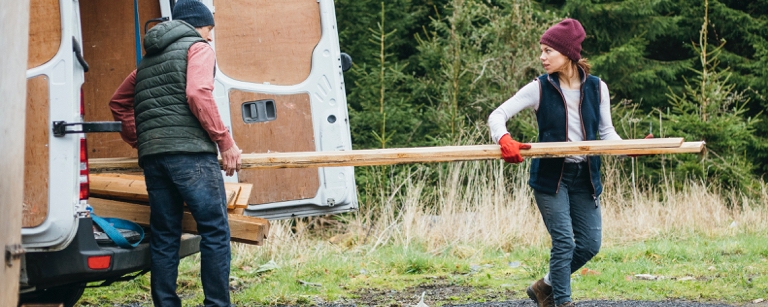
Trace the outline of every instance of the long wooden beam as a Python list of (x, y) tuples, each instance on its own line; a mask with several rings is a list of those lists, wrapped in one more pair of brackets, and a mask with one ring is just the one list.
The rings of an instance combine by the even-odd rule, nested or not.
[[(129, 220), (143, 226), (149, 226), (150, 208), (148, 205), (124, 202), (91, 197), (88, 202), (94, 210), (94, 213), (103, 217), (114, 217)], [(232, 214), (228, 214), (231, 241), (249, 244), (262, 245), (268, 234), (270, 225), (268, 220), (261, 218)], [(182, 221), (182, 229), (184, 232), (197, 233), (197, 226), (191, 213), (185, 210)]]
[[(412, 163), (446, 162), (497, 159), (501, 158), (501, 152), (498, 145), (470, 145), (462, 146), (424, 147), (323, 152), (299, 152), (242, 154), (242, 168), (247, 169), (294, 168), (317, 167), (385, 165)], [(683, 138), (659, 138), (657, 139), (639, 139), (615, 141), (595, 141), (540, 143), (531, 143), (531, 149), (521, 150), (521, 156), (535, 158), (562, 157), (584, 155), (604, 155), (700, 153), (704, 148), (704, 142), (683, 142)], [(95, 172), (138, 168), (136, 159), (93, 159), (89, 160), (90, 170)]]

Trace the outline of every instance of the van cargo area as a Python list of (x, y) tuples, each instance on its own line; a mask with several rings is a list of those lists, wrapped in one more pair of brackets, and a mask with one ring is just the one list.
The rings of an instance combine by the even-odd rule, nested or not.
[[(137, 158), (137, 152), (122, 140), (108, 105), (114, 92), (141, 60), (143, 33), (158, 23), (172, 18), (170, 12), (176, 0), (99, 1), (95, 0), (30, 0), (29, 55), (27, 65), (27, 85), (22, 243), (24, 250), (20, 282), (21, 302), (52, 302), (73, 306), (86, 287), (104, 286), (145, 274), (149, 267), (148, 232), (141, 244), (131, 249), (115, 247), (110, 241), (97, 241), (89, 209), (101, 216), (128, 219), (143, 225), (147, 210), (120, 209), (146, 205), (146, 200), (119, 196), (103, 186), (91, 196), (93, 176), (88, 167), (88, 158)], [(212, 45), (217, 55), (213, 95), (221, 118), (244, 153), (315, 151), (347, 151), (352, 149), (342, 68), (342, 54), (339, 48), (333, 0), (288, 0), (279, 2), (263, 0), (202, 0), (214, 13), (216, 23)], [(234, 196), (231, 221), (241, 223), (230, 228), (241, 234), (239, 243), (261, 244), (269, 229), (267, 220), (341, 213), (358, 209), (353, 166), (298, 169), (245, 170), (224, 179), (226, 183), (248, 186), (245, 199)], [(181, 257), (197, 253), (200, 240), (191, 226), (183, 238)], [(139, 172), (99, 176), (141, 176)], [(117, 204), (104, 211), (104, 204)]]

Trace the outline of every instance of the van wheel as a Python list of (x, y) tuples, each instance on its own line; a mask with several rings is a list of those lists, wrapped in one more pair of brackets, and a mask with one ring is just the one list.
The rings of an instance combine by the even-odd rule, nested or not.
[(19, 305), (23, 304), (38, 303), (49, 303), (62, 304), (66, 307), (73, 307), (80, 298), (84, 292), (86, 285), (84, 282), (79, 284), (75, 284), (40, 290), (29, 293), (21, 294), (19, 301)]

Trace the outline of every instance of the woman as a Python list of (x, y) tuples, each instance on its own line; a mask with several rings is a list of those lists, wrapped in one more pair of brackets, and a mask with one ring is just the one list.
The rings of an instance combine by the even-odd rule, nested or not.
[[(536, 111), (539, 133), (538, 142), (556, 142), (597, 140), (621, 140), (612, 124), (608, 89), (606, 84), (596, 77), (589, 74), (591, 66), (580, 56), (581, 44), (585, 37), (584, 29), (578, 21), (573, 19), (565, 19), (547, 30), (540, 38), (541, 60), (546, 73), (522, 88), (515, 95), (493, 111), (488, 120), (493, 139), (500, 145), (504, 160), (511, 163), (519, 163), (523, 161), (519, 150), (530, 148), (530, 144), (521, 144), (511, 138), (506, 128), (506, 121), (523, 109), (532, 108)], [(552, 246), (549, 273), (526, 289), (527, 295), (540, 306), (555, 306), (562, 307), (575, 306), (571, 299), (570, 275), (581, 267), (598, 253), (601, 243), (601, 216), (598, 196), (602, 193), (599, 156), (573, 156), (564, 158), (532, 159), (529, 185), (533, 188), (536, 202), (552, 240)]]

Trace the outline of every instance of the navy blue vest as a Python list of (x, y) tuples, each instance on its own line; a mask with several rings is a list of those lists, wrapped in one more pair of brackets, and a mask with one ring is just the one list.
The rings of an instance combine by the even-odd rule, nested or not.
[[(537, 78), (539, 84), (541, 97), (538, 109), (536, 113), (539, 133), (538, 142), (566, 142), (568, 133), (567, 108), (557, 76), (552, 76), (545, 74)], [(599, 133), (600, 113), (600, 79), (591, 75), (584, 77), (584, 73), (579, 69), (582, 79), (580, 110), (581, 114), (581, 124), (586, 140), (596, 140)], [(558, 192), (565, 162), (565, 158), (534, 158), (531, 165), (529, 185), (536, 191), (553, 194)], [(601, 160), (599, 156), (588, 156), (587, 160), (590, 172), (594, 197), (600, 196), (602, 190), (600, 175), (600, 168)]]

